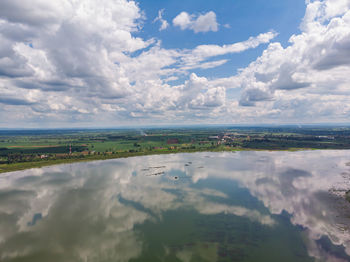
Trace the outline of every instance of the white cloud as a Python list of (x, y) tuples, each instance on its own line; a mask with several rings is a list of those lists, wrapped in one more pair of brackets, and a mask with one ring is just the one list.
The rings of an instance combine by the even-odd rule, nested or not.
[(176, 16), (173, 20), (173, 24), (176, 26), (178, 26), (183, 30), (190, 28), (190, 27), (192, 23), (192, 17), (186, 12), (181, 12), (180, 14)]
[(314, 121), (334, 121), (343, 121), (350, 116), (349, 106), (348, 108), (350, 90), (345, 87), (350, 85), (350, 62), (349, 58), (350, 52), (350, 1), (337, 1), (311, 1), (307, 6), (306, 14), (301, 25), (302, 33), (291, 36), (289, 46), (283, 47), (279, 42), (271, 43), (261, 56), (247, 67), (240, 70), (238, 75), (230, 79), (243, 89), (240, 101), (241, 105), (255, 106), (270, 112), (278, 110), (276, 119), (294, 122), (299, 120), (303, 122)]
[(154, 20), (153, 22), (157, 22), (158, 20), (160, 22), (160, 26), (159, 31), (162, 31), (168, 28), (169, 24), (164, 18), (163, 20), (163, 17), (164, 9), (162, 9), (158, 11), (158, 15)]
[[(301, 33), (291, 36), (289, 45), (285, 46), (278, 42), (271, 42), (278, 34), (272, 30), (237, 43), (217, 44), (202, 44), (190, 49), (166, 49), (158, 39), (145, 39), (135, 36), (141, 29), (145, 16), (135, 2), (126, 0), (78, 1), (63, 0), (50, 2), (39, 0), (28, 2), (7, 0), (0, 3), (0, 102), (1, 106), (0, 117), (2, 126), (16, 125), (13, 119), (21, 119), (22, 123), (34, 125), (51, 121), (59, 126), (72, 122), (82, 125), (97, 123), (110, 124), (130, 123), (130, 119), (140, 124), (155, 121), (201, 122), (271, 122), (348, 121), (350, 114), (350, 82), (349, 78), (350, 72), (350, 0), (340, 0), (310, 1), (307, 5), (306, 13), (300, 27)], [(269, 45), (258, 58), (246, 67), (226, 78), (201, 77), (201, 71), (192, 74), (194, 70), (215, 68), (226, 64), (231, 58), (226, 55), (240, 53), (264, 44)], [(217, 26), (215, 13), (211, 12), (197, 16), (182, 12), (172, 22), (182, 29), (190, 29), (196, 32), (213, 31)], [(159, 10), (158, 17), (154, 20), (160, 22), (160, 29), (167, 27), (163, 21), (163, 10)], [(201, 80), (202, 87), (198, 87), (194, 75)], [(98, 115), (104, 114), (103, 121)]]
[[(0, 89), (2, 110), (0, 116), (3, 125), (8, 126), (13, 118), (34, 124), (51, 121), (57, 125), (66, 122), (88, 123), (101, 120), (97, 115), (104, 113), (103, 123), (112, 123), (129, 122), (130, 117), (139, 121), (150, 118), (161, 120), (175, 118), (191, 118), (191, 110), (195, 111), (195, 117), (201, 116), (200, 110), (205, 110), (207, 115), (218, 114), (217, 110), (225, 105), (226, 87), (207, 85), (196, 94), (181, 86), (170, 86), (167, 81), (184, 77), (194, 69), (206, 69), (220, 66), (226, 63), (227, 59), (209, 59), (219, 55), (241, 52), (272, 40), (273, 33), (267, 33), (267, 41), (263, 34), (245, 41), (229, 45), (202, 45), (192, 49), (163, 49), (160, 42), (153, 39), (146, 40), (132, 35), (141, 28), (144, 17), (136, 2), (124, 0), (117, 1), (103, 0), (98, 3), (91, 0), (73, 2), (64, 0), (49, 2), (37, 0), (29, 4), (18, 1), (5, 1), (1, 3), (0, 20), (0, 37), (2, 44), (0, 48)], [(206, 29), (203, 23), (215, 17), (214, 13), (210, 12), (192, 19), (194, 30), (211, 30), (216, 28), (211, 26)], [(160, 30), (166, 27), (162, 9), (155, 20), (161, 22)], [(139, 54), (135, 56), (131, 53), (138, 50)], [(24, 94), (20, 99), (17, 94)]]
[(202, 32), (207, 32), (211, 31), (215, 32), (218, 31), (218, 26), (219, 26), (216, 20), (216, 14), (212, 11), (207, 12), (207, 13), (200, 15), (197, 16), (193, 14), (191, 15), (186, 12), (182, 12), (173, 19), (173, 22), (174, 26), (179, 26), (182, 30), (189, 29), (193, 30), (195, 33)]
[(73, 14), (70, 9), (71, 2), (67, 1), (56, 1), (34, 0), (29, 2), (25, 1), (17, 0), (4, 0), (1, 2), (0, 17), (1, 17), (13, 23), (21, 23), (25, 25), (42, 26), (53, 25), (58, 23), (60, 19), (64, 17), (68, 17)]
[(194, 109), (210, 109), (223, 106), (225, 102), (226, 91), (224, 87), (212, 87), (209, 82), (205, 77), (198, 77), (196, 74), (192, 73), (189, 80), (185, 82), (184, 86), (181, 87), (181, 95), (178, 100), (178, 105), (180, 108), (187, 109), (189, 108)]
[(250, 37), (248, 40), (228, 45), (218, 46), (220, 45), (200, 45), (196, 47), (192, 50), (182, 59), (188, 64), (196, 64), (200, 61), (204, 60), (208, 58), (227, 54), (238, 53), (242, 52), (249, 49), (255, 48), (260, 45), (268, 43), (277, 36), (277, 33), (271, 31), (269, 32), (260, 34), (255, 37)]
[[(0, 71), (3, 84), (11, 87), (15, 97), (24, 92), (23, 89), (35, 89), (47, 93), (41, 95), (47, 98), (47, 103), (43, 100), (32, 106), (32, 109), (42, 113), (49, 112), (51, 108), (65, 108), (62, 112), (93, 112), (91, 107), (99, 99), (124, 97), (128, 92), (129, 81), (124, 77), (121, 68), (116, 64), (124, 59), (125, 54), (147, 47), (153, 40), (146, 41), (132, 36), (132, 32), (138, 30), (139, 21), (142, 17), (141, 12), (135, 2), (123, 0), (117, 1), (102, 0), (98, 3), (94, 1), (76, 1), (72, 2), (63, 0), (52, 2), (36, 0), (29, 4), (22, 1), (2, 1), (0, 10), (0, 36), (3, 40), (0, 50)], [(57, 91), (65, 91), (66, 95), (79, 98), (69, 102), (75, 104), (57, 107), (50, 104), (58, 104), (54, 100), (61, 96)], [(20, 102), (9, 98), (6, 103), (4, 96), (1, 103), (13, 104)], [(95, 97), (95, 101), (91, 102), (91, 97)], [(14, 107), (13, 112), (18, 111)]]

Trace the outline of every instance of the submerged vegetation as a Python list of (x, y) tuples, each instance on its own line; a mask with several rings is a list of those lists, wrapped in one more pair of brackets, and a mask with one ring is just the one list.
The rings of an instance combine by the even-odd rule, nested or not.
[(203, 127), (199, 128), (152, 128), (140, 130), (132, 129), (116, 129), (94, 130), (89, 129), (33, 130), (6, 130), (0, 131), (0, 173), (55, 164), (76, 162), (155, 154), (177, 153), (184, 152), (217, 151), (262, 150), (289, 150), (312, 149), (350, 149), (350, 128), (336, 128), (314, 127), (299, 128), (291, 127)]

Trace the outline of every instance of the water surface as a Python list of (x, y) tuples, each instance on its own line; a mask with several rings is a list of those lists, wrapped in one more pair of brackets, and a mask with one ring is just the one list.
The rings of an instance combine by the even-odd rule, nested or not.
[(350, 186), (350, 151), (303, 151), (299, 152), (270, 152), (202, 153), (149, 156), (55, 166), (9, 173), (0, 175), (0, 261), (206, 261), (350, 261), (350, 204), (341, 197)]

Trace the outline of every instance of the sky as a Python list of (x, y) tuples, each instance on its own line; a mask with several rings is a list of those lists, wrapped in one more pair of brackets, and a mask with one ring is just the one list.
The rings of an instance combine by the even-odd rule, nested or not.
[(1, 0), (0, 5), (0, 128), (116, 127), (129, 126), (213, 124), (283, 124), (350, 123), (350, 0), (264, 0), (141, 0), (137, 1), (119, 0), (30, 0)]

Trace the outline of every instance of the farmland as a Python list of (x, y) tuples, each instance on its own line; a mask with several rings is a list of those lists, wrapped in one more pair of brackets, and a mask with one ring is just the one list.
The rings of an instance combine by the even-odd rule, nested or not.
[(350, 149), (350, 127), (306, 127), (302, 128), (292, 127), (197, 127), (195, 128), (158, 128), (136, 129), (71, 129), (49, 130), (0, 130), (0, 172), (6, 172), (16, 170), (55, 164), (134, 156), (140, 155), (185, 152), (210, 151), (266, 150), (289, 150), (312, 149)]

